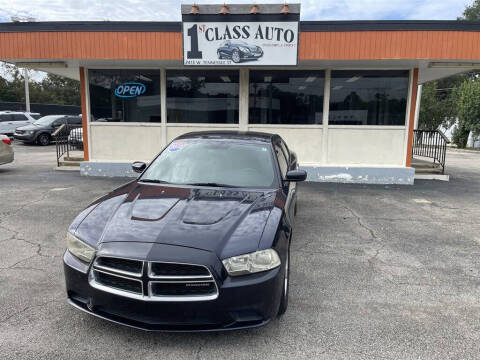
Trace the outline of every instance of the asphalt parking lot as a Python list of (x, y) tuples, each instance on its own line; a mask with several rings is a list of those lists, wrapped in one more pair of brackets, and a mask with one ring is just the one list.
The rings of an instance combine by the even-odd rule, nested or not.
[(389, 359), (479, 359), (480, 349), (480, 153), (448, 152), (447, 161), (451, 182), (419, 181), (413, 186), (383, 186), (307, 183), (300, 185), (299, 205), (292, 249), (291, 289), (289, 308), (286, 314), (263, 328), (222, 333), (176, 334), (148, 333), (111, 324), (78, 311), (67, 304), (64, 288), (62, 261), (66, 229), (77, 213), (95, 198), (129, 180), (79, 177), (78, 173), (52, 171), (55, 164), (55, 146), (41, 147), (15, 144), (16, 162), (0, 168), (0, 359), (101, 359), (124, 358), (151, 359)]

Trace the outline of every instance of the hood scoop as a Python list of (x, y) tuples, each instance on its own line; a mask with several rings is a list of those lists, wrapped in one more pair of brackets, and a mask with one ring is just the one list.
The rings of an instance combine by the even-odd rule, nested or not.
[[(238, 206), (247, 201), (250, 205), (252, 203), (252, 194), (244, 192), (223, 190), (219, 191), (215, 190), (195, 190), (185, 209), (182, 219), (184, 223), (196, 225), (212, 225), (220, 222), (226, 218), (231, 214), (241, 212), (242, 206)], [(255, 199), (262, 194), (258, 193), (253, 196)]]
[(138, 195), (133, 204), (132, 209), (131, 220), (144, 221), (156, 221), (160, 220), (179, 202), (179, 198), (175, 197), (167, 198), (149, 197)]

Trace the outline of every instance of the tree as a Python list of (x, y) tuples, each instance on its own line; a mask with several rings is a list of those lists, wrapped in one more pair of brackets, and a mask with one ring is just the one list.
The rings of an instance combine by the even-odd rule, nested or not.
[(462, 17), (458, 17), (457, 20), (462, 20), (473, 21), (480, 20), (480, 0), (475, 0), (472, 5), (466, 7), (462, 15), (464, 15)]
[[(80, 88), (79, 81), (52, 74), (48, 74), (40, 81), (31, 80), (29, 84), (30, 94), (30, 102), (35, 103), (69, 105), (80, 105)], [(25, 102), (25, 88), (23, 71), (13, 65), (7, 64), (3, 64), (3, 72), (7, 77), (0, 76), (0, 101), (13, 102)]]
[(445, 90), (448, 88), (439, 88), (439, 81), (433, 81), (423, 85), (421, 97), (421, 104), (419, 118), (419, 129), (428, 130), (433, 130), (438, 129), (439, 126), (443, 125), (447, 125), (452, 122), (456, 115), (455, 92)]
[(478, 137), (480, 134), (480, 80), (470, 80), (462, 83), (458, 90), (458, 113), (459, 123), (454, 133), (453, 140), (458, 147), (464, 148), (467, 144), (467, 142), (470, 131), (472, 132), (474, 137)]

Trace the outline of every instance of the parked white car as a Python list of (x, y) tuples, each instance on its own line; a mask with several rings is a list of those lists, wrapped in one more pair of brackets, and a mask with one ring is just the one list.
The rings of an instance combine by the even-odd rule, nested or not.
[(29, 113), (27, 112), (3, 111), (0, 111), (0, 134), (8, 135), (12, 136), (17, 127), (24, 126), (31, 124), (37, 120)]
[(71, 144), (78, 149), (83, 149), (83, 128), (79, 127), (80, 128), (75, 128), (71, 130), (69, 135), (68, 138), (69, 143)]
[(11, 141), (9, 137), (5, 135), (0, 134), (0, 165), (2, 165), (8, 163), (13, 162), (14, 158), (14, 155), (13, 148), (11, 145)]

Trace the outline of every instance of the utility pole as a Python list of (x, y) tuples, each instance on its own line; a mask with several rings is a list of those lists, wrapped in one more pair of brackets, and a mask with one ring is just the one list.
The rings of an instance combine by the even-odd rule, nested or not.
[(26, 112), (30, 112), (30, 105), (29, 86), (29, 79), (28, 72), (27, 68), (24, 68), (24, 72), (25, 88), (25, 96), (26, 108)]

